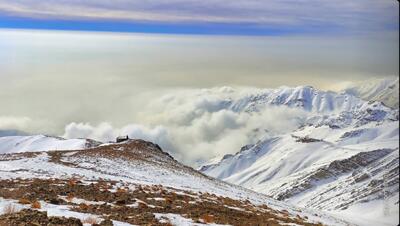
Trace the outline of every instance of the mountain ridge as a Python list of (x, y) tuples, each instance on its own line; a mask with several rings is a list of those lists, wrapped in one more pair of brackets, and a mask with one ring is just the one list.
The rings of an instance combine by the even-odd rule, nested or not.
[[(292, 223), (307, 225), (319, 225), (319, 221), (329, 225), (346, 225), (347, 223), (323, 213), (291, 206), (250, 190), (211, 178), (179, 163), (155, 144), (141, 140), (130, 140), (126, 142), (102, 145), (90, 149), (78, 150), (14, 153), (0, 154), (0, 197), (0, 204), (5, 203), (15, 205), (23, 209), (32, 209), (26, 203), (39, 202), (41, 206), (38, 211), (47, 211), (47, 216), (73, 216), (83, 221), (85, 217), (90, 216), (107, 225), (117, 225), (123, 223), (127, 225), (142, 225), (146, 224), (157, 225), (167, 225), (171, 224), (186, 225), (251, 225), (257, 223), (261, 225), (284, 225)], [(31, 212), (23, 210), (20, 215), (16, 214), (11, 219), (0, 216), (0, 223), (12, 223), (21, 222), (30, 217), (36, 217), (40, 212)], [(174, 223), (177, 219), (180, 223)]]

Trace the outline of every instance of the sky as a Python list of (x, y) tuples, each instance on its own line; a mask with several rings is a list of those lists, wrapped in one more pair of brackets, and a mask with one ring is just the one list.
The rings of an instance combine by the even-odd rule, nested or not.
[[(239, 0), (235, 1), (219, 0), (153, 0), (145, 1), (117, 0), (113, 1), (95, 0), (82, 1), (78, 0), (0, 0), (0, 130), (19, 130), (34, 134), (41, 133), (63, 136), (68, 138), (81, 136), (107, 140), (126, 131), (137, 136), (152, 139), (177, 152), (187, 159), (191, 158), (184, 150), (196, 150), (196, 156), (204, 157), (202, 151), (218, 147), (218, 151), (213, 151), (214, 155), (234, 150), (250, 141), (249, 136), (238, 136), (252, 130), (252, 122), (261, 118), (248, 118), (228, 112), (210, 112), (207, 103), (214, 99), (216, 94), (199, 98), (204, 90), (218, 90), (222, 87), (253, 90), (283, 86), (311, 85), (324, 90), (337, 90), (353, 82), (399, 75), (399, 41), (398, 2), (393, 0), (307, 0)], [(289, 122), (291, 114), (283, 115), (280, 109), (275, 109), (268, 113), (290, 123), (278, 126), (263, 118), (265, 125), (274, 128), (291, 128), (297, 124)], [(222, 133), (227, 127), (231, 128), (228, 136), (212, 141), (209, 135), (212, 128)], [(172, 106), (161, 100), (170, 95), (187, 97)], [(181, 122), (197, 111), (201, 111), (199, 118)], [(185, 137), (184, 141), (174, 141), (173, 136)], [(195, 120), (198, 126), (189, 127)], [(233, 144), (226, 148), (225, 143)]]
[(114, 1), (98, 0), (60, 0), (56, 1), (48, 0), (0, 0), (0, 27), (9, 28), (22, 28), (64, 30), (80, 30), (124, 32), (204, 34), (262, 35), (314, 34), (355, 33), (381, 32), (385, 30), (398, 29), (398, 2), (394, 0), (355, 0), (351, 1), (341, 0), (240, 0), (233, 1), (221, 0), (150, 0), (146, 1), (132, 0), (118, 0)]

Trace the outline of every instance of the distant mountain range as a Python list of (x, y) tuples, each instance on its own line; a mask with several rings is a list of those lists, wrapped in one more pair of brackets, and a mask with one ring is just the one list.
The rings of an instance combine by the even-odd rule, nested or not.
[[(66, 139), (44, 135), (0, 137), (0, 163), (4, 166), (0, 172), (0, 178), (16, 178), (21, 177), (31, 179), (37, 177), (49, 178), (61, 177), (67, 180), (76, 176), (85, 180), (94, 180), (107, 179), (139, 184), (163, 184), (163, 186), (195, 192), (206, 192), (212, 194), (226, 196), (234, 200), (250, 199), (252, 203), (266, 204), (273, 208), (288, 210), (292, 214), (300, 214), (302, 220), (313, 219), (310, 214), (302, 215), (299, 213), (314, 213), (292, 207), (297, 206), (309, 209), (317, 209), (318, 220), (334, 225), (344, 223), (335, 219), (321, 214), (320, 210), (329, 212), (340, 218), (362, 225), (392, 225), (398, 221), (399, 207), (399, 109), (398, 78), (379, 80), (372, 80), (349, 87), (340, 92), (322, 91), (310, 86), (290, 87), (282, 87), (275, 89), (264, 89), (239, 94), (224, 91), (213, 110), (228, 110), (241, 113), (256, 114), (270, 107), (285, 107), (303, 112), (301, 116), (292, 116), (299, 121), (298, 128), (272, 135), (267, 133), (257, 142), (245, 145), (233, 155), (217, 156), (199, 168), (201, 172), (215, 178), (253, 190), (291, 205), (287, 205), (241, 188), (209, 178), (177, 162), (153, 145), (142, 141), (132, 141), (125, 144), (104, 144), (88, 139)], [(49, 151), (28, 155), (24, 152)], [(55, 150), (78, 150), (74, 151), (53, 151)], [(230, 207), (246, 209), (244, 206)], [(226, 220), (219, 223), (233, 223)]]
[[(199, 170), (208, 175), (261, 192), (280, 200), (288, 201), (295, 205), (337, 212), (350, 217), (368, 212), (366, 219), (359, 219), (361, 223), (372, 222), (379, 224), (389, 223), (398, 220), (399, 188), (399, 110), (373, 100), (385, 96), (385, 100), (398, 100), (398, 94), (385, 86), (398, 86), (398, 79), (393, 82), (372, 83), (379, 87), (370, 86), (358, 89), (354, 88), (339, 93), (320, 91), (311, 87), (281, 88), (273, 90), (267, 90), (262, 93), (243, 98), (231, 104), (231, 108), (243, 111), (256, 112), (265, 107), (278, 105), (301, 109), (309, 113), (303, 124), (296, 130), (273, 137), (269, 137), (260, 140), (256, 143), (243, 146), (236, 154), (221, 156), (219, 162), (214, 159), (212, 163), (203, 165)], [(353, 94), (367, 94), (363, 97), (372, 99), (366, 102)], [(384, 208), (391, 209), (391, 214), (384, 215)], [(359, 89), (359, 93), (354, 92)]]

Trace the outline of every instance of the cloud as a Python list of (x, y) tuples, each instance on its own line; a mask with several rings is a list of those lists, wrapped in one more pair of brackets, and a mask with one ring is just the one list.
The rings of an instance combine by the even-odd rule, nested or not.
[(42, 133), (49, 134), (49, 133), (46, 129), (46, 127), (52, 124), (52, 122), (46, 119), (36, 119), (31, 117), (25, 116), (0, 115), (0, 136), (13, 135), (24, 135), (29, 134)]
[(6, 116), (0, 116), (0, 130), (7, 130), (9, 129), (22, 130), (26, 129), (29, 125), (30, 124), (32, 124), (32, 120), (28, 117), (24, 117)]
[(297, 109), (291, 109), (284, 107), (268, 107), (259, 112), (249, 112), (228, 108), (230, 102), (242, 98), (244, 102), (249, 94), (261, 91), (254, 88), (251, 92), (240, 89), (235, 91), (231, 88), (224, 87), (219, 89), (197, 89), (176, 91), (149, 101), (148, 105), (144, 106), (138, 117), (141, 124), (128, 124), (117, 128), (110, 123), (102, 123), (93, 126), (87, 123), (71, 123), (65, 127), (64, 137), (68, 138), (87, 137), (103, 141), (114, 140), (116, 136), (126, 134), (133, 138), (145, 139), (159, 144), (162, 148), (170, 153), (179, 160), (191, 165), (196, 165), (197, 162), (202, 161), (218, 156), (239, 151), (243, 145), (256, 142), (262, 137), (275, 135), (297, 128), (306, 117), (307, 113)]
[[(93, 126), (88, 123), (78, 123), (72, 122), (65, 127), (65, 132), (63, 137), (68, 138), (89, 138), (101, 141), (106, 142), (114, 141), (117, 136), (123, 135), (127, 135), (132, 138), (138, 139), (142, 139), (154, 142), (162, 146), (165, 150), (170, 151), (175, 151), (176, 147), (171, 143), (167, 129), (162, 126), (157, 126), (153, 128), (147, 127), (143, 125), (133, 124), (129, 124), (120, 128), (114, 128), (110, 123), (104, 122), (97, 125)], [(174, 152), (175, 156), (180, 158), (179, 152)]]
[[(168, 140), (172, 149), (182, 153), (189, 158), (193, 155), (203, 156), (202, 152), (221, 153), (225, 151), (235, 152), (239, 146), (251, 141), (250, 137), (235, 135), (240, 133), (247, 134), (257, 126), (247, 127), (243, 124), (259, 117), (261, 123), (280, 110), (271, 111), (263, 116), (250, 116), (223, 108), (243, 92), (227, 86), (269, 87), (307, 85), (322, 88), (347, 79), (364, 80), (372, 76), (390, 74), (398, 74), (398, 39), (377, 39), (377, 43), (358, 39), (328, 38), (284, 37), (248, 37), (182, 36), (124, 34), (105, 34), (74, 32), (12, 31), (0, 31), (0, 60), (0, 115), (9, 116), (27, 116), (32, 120), (15, 126), (33, 134), (42, 133), (56, 135), (63, 135), (65, 126), (73, 122), (82, 122), (96, 128), (103, 122), (108, 122), (110, 129), (105, 126), (101, 130), (110, 131), (118, 130), (127, 125), (142, 125), (146, 135), (160, 125), (165, 130), (164, 141)], [(81, 126), (74, 136), (94, 136), (90, 127)], [(284, 119), (268, 124), (268, 128), (284, 122), (288, 119)], [(220, 138), (225, 135), (235, 138), (229, 142)], [(201, 87), (226, 86), (216, 89), (201, 89)], [(231, 147), (213, 148), (230, 143)], [(112, 139), (113, 134), (102, 137)], [(194, 90), (183, 90), (183, 88), (197, 88)], [(185, 137), (184, 142), (176, 137)], [(176, 142), (185, 144), (177, 147)], [(203, 138), (195, 140), (195, 135)], [(258, 88), (249, 88), (255, 92)], [(3, 124), (10, 120), (2, 120)], [(189, 144), (199, 144), (194, 147)]]
[(261, 1), (257, 0), (238, 0), (234, 1), (220, 0), (158, 0), (142, 1), (120, 0), (116, 1), (96, 0), (79, 1), (75, 0), (63, 0), (57, 1), (43, 0), (39, 1), (31, 0), (16, 0), (12, 1), (0, 0), (0, 12), (13, 15), (42, 18), (106, 20), (124, 20), (154, 22), (181, 23), (221, 23), (252, 24), (258, 26), (287, 26), (300, 27), (304, 29), (315, 27), (323, 28), (328, 26), (332, 29), (342, 27), (358, 30), (376, 28), (383, 28), (397, 20), (397, 3), (393, 1), (360, 0), (350, 1), (343, 0), (329, 1), (312, 0), (306, 1), (278, 0)]

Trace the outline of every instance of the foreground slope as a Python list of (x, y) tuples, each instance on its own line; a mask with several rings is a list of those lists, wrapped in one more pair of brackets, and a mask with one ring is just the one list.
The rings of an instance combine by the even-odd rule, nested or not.
[[(39, 222), (59, 221), (73, 225), (79, 225), (79, 219), (84, 220), (91, 216), (104, 225), (127, 225), (131, 224), (142, 225), (200, 225), (204, 224), (255, 225), (279, 225), (290, 224), (313, 225), (319, 222), (334, 225), (344, 225), (345, 223), (327, 215), (291, 206), (251, 191), (210, 178), (176, 161), (156, 145), (140, 140), (131, 140), (125, 143), (104, 145), (82, 151), (55, 151), (6, 154), (0, 155), (0, 206), (15, 205), (19, 208), (39, 207), (31, 203), (40, 202), (40, 211), (46, 210), (48, 215), (32, 210), (25, 210), (0, 216), (0, 224), (23, 224), (24, 219), (33, 219)], [(22, 204), (17, 204), (17, 199)]]

